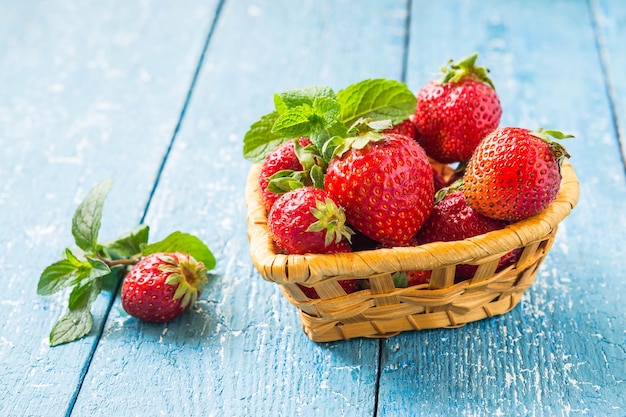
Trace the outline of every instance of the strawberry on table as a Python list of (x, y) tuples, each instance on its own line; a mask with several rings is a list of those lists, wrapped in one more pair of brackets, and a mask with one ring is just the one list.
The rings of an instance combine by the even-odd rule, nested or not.
[(423, 147), (429, 156), (440, 162), (447, 163), (468, 161), (474, 149), (484, 136), (499, 126), (502, 110), (501, 105), (493, 84), (487, 74), (489, 70), (475, 65), (478, 54), (474, 54), (456, 63), (449, 62), (449, 66), (443, 69), (444, 74), (441, 79), (430, 81), (418, 92), (415, 116), (415, 123), (417, 130), (417, 140)]
[(142, 258), (130, 271), (123, 280), (121, 295), (122, 307), (128, 314), (143, 321), (156, 322), (164, 322), (172, 320), (178, 316), (188, 307), (194, 303), (207, 281), (207, 271), (203, 263), (197, 261), (188, 254), (178, 253), (155, 253)]
[(369, 238), (389, 246), (400, 246), (406, 244), (417, 232), (432, 210), (434, 195), (434, 187), (432, 169), (422, 148), (414, 141), (405, 136), (386, 133), (370, 132), (366, 135), (353, 138), (353, 146), (348, 146), (330, 161), (325, 178), (325, 189), (346, 209), (346, 215), (351, 225)]
[(487, 136), (478, 146), (465, 171), (463, 192), (470, 206), (475, 210), (488, 217), (509, 221), (518, 221), (537, 214), (546, 208), (554, 199), (559, 191), (561, 179), (560, 166), (563, 160), (569, 155), (563, 146), (548, 138), (564, 139), (572, 136), (556, 131), (548, 130), (532, 131), (528, 129), (512, 127), (504, 127), (496, 130)]

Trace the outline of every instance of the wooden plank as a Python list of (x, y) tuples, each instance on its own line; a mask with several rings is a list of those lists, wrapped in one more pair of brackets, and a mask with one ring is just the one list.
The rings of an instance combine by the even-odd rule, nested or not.
[(73, 210), (90, 188), (105, 178), (114, 178), (116, 182), (106, 204), (101, 232), (104, 241), (136, 225), (141, 217), (162, 159), (171, 140), (202, 45), (215, 3), (187, 1), (175, 4), (118, 1), (104, 2), (78, 2), (58, 0), (46, 2), (0, 2), (0, 137), (0, 274), (3, 284), (0, 307), (0, 416), (26, 416), (63, 415), (71, 401), (87, 365), (110, 300), (110, 294), (103, 294), (94, 307), (95, 328), (85, 340), (54, 348), (48, 347), (48, 332), (66, 308), (67, 293), (51, 297), (36, 296), (37, 281), (44, 267), (60, 258), (63, 248), (72, 245), (70, 227)]
[[(374, 414), (379, 341), (373, 339), (321, 344), (312, 343), (301, 330), (295, 309), (283, 298), (277, 286), (262, 280), (250, 262), (246, 233), (244, 187), (250, 163), (242, 159), (242, 138), (249, 125), (272, 108), (273, 92), (319, 84), (339, 88), (368, 77), (398, 78), (402, 66), (406, 1), (374, 2), (363, 8), (362, 2), (301, 2), (267, 0), (226, 2), (210, 43), (197, 87), (149, 212), (148, 221), (155, 233), (163, 235), (179, 227), (204, 239), (217, 255), (218, 265), (195, 310), (166, 325), (143, 324), (121, 313), (116, 304), (74, 410), (74, 415), (90, 415), (96, 412), (107, 415), (163, 414), (233, 416), (312, 415), (364, 416)], [(125, 401), (133, 393), (133, 402)]]
[[(521, 305), (505, 316), (479, 322), (457, 329), (409, 333), (384, 341), (378, 415), (617, 415), (623, 415), (626, 408), (623, 383), (626, 378), (624, 335), (626, 316), (623, 301), (626, 291), (619, 281), (626, 273), (621, 253), (624, 246), (626, 184), (618, 147), (588, 6), (584, 1), (500, 2), (469, 1), (461, 3), (452, 1), (433, 2), (413, 0), (413, 7), (408, 79), (411, 88), (420, 88), (447, 59), (461, 57), (478, 50), (480, 62), (490, 67), (504, 107), (502, 125), (555, 128), (575, 134), (577, 138), (566, 143), (581, 183), (581, 200), (571, 216), (562, 224), (556, 242), (540, 270), (537, 280), (524, 296)], [(617, 28), (624, 5), (616, 1), (610, 6), (621, 11), (602, 15), (601, 28)], [(615, 38), (609, 56), (624, 58), (624, 45)]]
[(623, 69), (626, 65), (623, 43), (626, 38), (626, 9), (619, 0), (591, 1), (591, 6), (603, 65), (603, 69), (606, 73), (607, 85), (614, 114), (614, 120), (621, 143), (622, 158), (626, 161), (626, 75)]

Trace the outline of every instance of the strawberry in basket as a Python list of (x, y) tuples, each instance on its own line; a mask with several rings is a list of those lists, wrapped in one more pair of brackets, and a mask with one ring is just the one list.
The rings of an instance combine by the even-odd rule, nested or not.
[[(351, 235), (355, 233), (345, 223), (346, 219), (344, 212), (324, 190), (310, 186), (305, 186), (288, 192), (279, 197), (270, 210), (268, 220), (269, 232), (277, 246), (285, 253), (294, 254), (319, 253), (344, 253), (352, 251), (350, 244)], [(348, 294), (359, 289), (358, 280), (340, 280), (339, 283)], [(315, 289), (300, 286), (304, 293), (310, 298), (319, 298)]]
[(347, 145), (347, 149), (339, 151), (329, 164), (324, 183), (326, 190), (345, 208), (350, 224), (370, 238), (389, 246), (406, 244), (417, 232), (431, 212), (433, 207), (434, 187), (432, 169), (422, 148), (413, 140), (401, 135), (371, 132), (365, 135), (356, 137), (354, 142), (363, 141), (357, 145)]
[(498, 127), (502, 111), (500, 102), (486, 68), (475, 66), (478, 54), (474, 54), (456, 63), (449, 62), (441, 79), (430, 81), (417, 93), (417, 104), (415, 114), (415, 124), (417, 128), (417, 139), (429, 156), (440, 162), (447, 163), (468, 161), (475, 148), (484, 136)]
[[(259, 183), (262, 197), (267, 213), (274, 203), (283, 192), (281, 186), (281, 182), (292, 178), (284, 174), (292, 174), (296, 172), (302, 172), (304, 168), (297, 153), (301, 152), (301, 149), (311, 143), (309, 138), (302, 137), (298, 139), (285, 142), (277, 147), (268, 154), (264, 160), (259, 178)], [(271, 181), (273, 177), (275, 181)]]
[(466, 168), (463, 191), (469, 205), (475, 210), (488, 217), (509, 221), (518, 221), (540, 213), (555, 199), (560, 187), (561, 178), (560, 167), (563, 160), (570, 156), (563, 146), (549, 138), (562, 139), (573, 137), (554, 130), (541, 130), (534, 132), (527, 129), (511, 127), (502, 127), (486, 136), (476, 149)]
[[(467, 202), (461, 190), (462, 186), (462, 179), (437, 193), (435, 206), (431, 215), (418, 234), (417, 241), (421, 244), (440, 241), (444, 242), (461, 240), (504, 228), (509, 222), (489, 218), (482, 215), (468, 206)], [(455, 277), (457, 281), (465, 280), (472, 278), (478, 266), (461, 264), (457, 266)], [(515, 262), (521, 254), (521, 250), (515, 250), (502, 258), (498, 266), (501, 269)]]

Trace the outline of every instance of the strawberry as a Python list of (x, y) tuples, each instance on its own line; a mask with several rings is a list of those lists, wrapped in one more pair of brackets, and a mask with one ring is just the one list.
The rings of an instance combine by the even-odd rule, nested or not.
[[(448, 188), (443, 189), (437, 196), (437, 202), (431, 215), (417, 235), (418, 244), (422, 244), (439, 241), (457, 241), (504, 228), (509, 222), (492, 219), (484, 216), (469, 207), (463, 193), (459, 188), (461, 183), (459, 182)], [(456, 273), (458, 279), (468, 279), (472, 277), (477, 269), (476, 265), (458, 265)], [(500, 269), (516, 259), (507, 258), (499, 264)]]
[(124, 279), (121, 292), (121, 300), (123, 309), (132, 316), (141, 320), (152, 322), (164, 322), (169, 321), (180, 315), (186, 308), (194, 303), (207, 281), (207, 272), (203, 263), (197, 261), (188, 254), (178, 253), (155, 253), (142, 258), (138, 263), (134, 265)]
[(475, 66), (477, 53), (455, 63), (449, 62), (449, 68), (444, 68), (444, 78), (430, 81), (417, 93), (417, 104), (415, 114), (415, 123), (417, 130), (417, 140), (423, 147), (429, 156), (440, 162), (447, 163), (467, 161), (475, 148), (484, 136), (496, 128), (499, 124), (502, 112), (501, 105), (492, 82), (487, 75), (488, 69)]
[[(277, 193), (269, 189), (270, 178), (281, 171), (302, 171), (303, 167), (295, 151), (295, 140), (290, 140), (280, 145), (268, 154), (263, 161), (259, 178), (259, 183), (262, 197), (267, 213), (278, 197), (280, 197), (281, 193)], [(311, 143), (309, 138), (304, 137), (298, 139), (298, 143), (304, 147)]]
[(389, 246), (402, 245), (415, 235), (430, 213), (433, 207), (434, 187), (432, 169), (423, 150), (416, 142), (405, 136), (386, 133), (371, 135), (371, 142), (362, 136), (354, 139), (358, 146), (349, 147), (330, 160), (326, 174), (324, 184), (327, 191), (345, 209), (347, 218), (353, 227), (371, 239)]
[[(361, 289), (360, 280), (354, 279), (349, 280), (338, 280), (338, 284), (343, 288), (346, 294), (350, 294), (360, 290)], [(307, 287), (301, 284), (297, 284), (298, 286), (308, 298), (313, 299), (318, 299), (320, 298), (315, 288), (311, 287)]]
[(268, 227), (271, 237), (279, 248), (285, 252), (291, 254), (351, 252), (349, 243), (350, 237), (353, 232), (345, 223), (346, 219), (343, 209), (339, 207), (330, 195), (323, 190), (310, 186), (306, 186), (285, 193), (276, 201), (269, 212), (268, 221)]
[(414, 271), (396, 272), (392, 276), (394, 283), (397, 288), (404, 288), (424, 284), (428, 284), (430, 280), (431, 271), (427, 270), (412, 270)]
[(517, 221), (539, 213), (547, 207), (557, 195), (561, 183), (560, 164), (569, 155), (563, 146), (551, 140), (548, 136), (560, 139), (571, 137), (560, 132), (540, 130), (536, 132), (521, 128), (505, 127), (496, 130), (487, 136), (478, 146), (465, 171), (463, 192), (470, 206), (475, 210), (488, 217), (509, 221)]
[[(295, 254), (316, 253), (344, 253), (351, 252), (350, 239), (353, 232), (345, 223), (345, 215), (343, 211), (324, 190), (309, 186), (290, 191), (279, 197), (270, 211), (268, 219), (268, 227), (271, 235), (277, 246), (287, 253)], [(359, 289), (357, 280), (340, 280), (339, 283), (347, 293), (353, 293)], [(320, 298), (315, 289), (298, 284), (307, 297), (313, 299)]]

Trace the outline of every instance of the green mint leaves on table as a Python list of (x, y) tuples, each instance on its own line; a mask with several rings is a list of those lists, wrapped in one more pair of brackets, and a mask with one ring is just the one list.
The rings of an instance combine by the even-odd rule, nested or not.
[(394, 125), (403, 121), (415, 111), (416, 97), (403, 82), (384, 79), (368, 79), (351, 85), (336, 93), (329, 87), (312, 87), (288, 91), (275, 94), (274, 99), (275, 110), (253, 123), (244, 137), (243, 153), (245, 158), (255, 163), (261, 162), (268, 153), (279, 145), (288, 140), (307, 135), (327, 163), (332, 158), (334, 147), (344, 139), (359, 134), (358, 130), (349, 130), (353, 125), (362, 120), (371, 119), (375, 126), (377, 121), (388, 120)]
[(77, 248), (66, 248), (62, 259), (45, 268), (38, 282), (37, 293), (41, 295), (51, 295), (67, 288), (71, 288), (68, 303), (68, 312), (63, 315), (54, 326), (50, 334), (50, 345), (53, 346), (74, 341), (87, 335), (93, 327), (93, 318), (91, 312), (91, 306), (107, 282), (116, 283), (141, 257), (158, 252), (180, 252), (189, 254), (204, 265), (208, 271), (216, 266), (216, 260), (207, 246), (195, 236), (177, 231), (158, 242), (148, 244), (149, 226), (140, 225), (111, 242), (99, 243), (99, 236), (104, 202), (112, 186), (112, 180), (105, 180), (95, 186), (78, 206), (72, 219), (72, 232)]

